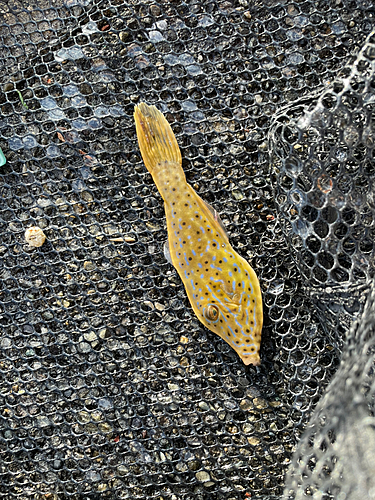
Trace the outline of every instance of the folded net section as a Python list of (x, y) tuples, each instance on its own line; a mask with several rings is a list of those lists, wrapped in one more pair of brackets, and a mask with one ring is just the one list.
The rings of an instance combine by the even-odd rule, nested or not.
[[(286, 237), (304, 281), (304, 287), (319, 312), (323, 327), (333, 344), (344, 351), (340, 366), (317, 407), (293, 457), (292, 464), (288, 471), (284, 498), (342, 499), (375, 498), (374, 475), (374, 344), (375, 315), (374, 302), (374, 172), (374, 129), (375, 40), (372, 34), (352, 64), (342, 70), (340, 76), (324, 91), (287, 107), (277, 115), (271, 128), (270, 139), (277, 193), (276, 200), (282, 214)], [(348, 327), (356, 317), (356, 322), (347, 336)]]
[(329, 335), (331, 329), (339, 345), (343, 339), (343, 332), (362, 309), (374, 274), (374, 213), (375, 209), (374, 146), (374, 75), (375, 39), (371, 35), (356, 59), (340, 71), (339, 77), (332, 82), (325, 91), (313, 94), (288, 106), (276, 116), (270, 131), (270, 148), (276, 188), (276, 203), (282, 215), (283, 227), (290, 248), (294, 255), (306, 289), (316, 304)]
[(299, 443), (288, 472), (284, 499), (314, 498), (323, 500), (341, 498), (359, 499), (364, 498), (375, 499), (375, 487), (374, 478), (375, 460), (374, 377), (375, 351), (374, 347), (375, 331), (375, 315), (374, 286), (362, 316), (351, 331), (340, 367), (329, 385), (325, 394), (319, 403), (307, 428)]

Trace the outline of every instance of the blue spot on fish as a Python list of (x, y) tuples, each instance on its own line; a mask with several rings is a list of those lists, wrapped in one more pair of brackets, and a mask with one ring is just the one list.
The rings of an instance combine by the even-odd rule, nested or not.
[[(222, 279), (215, 279), (211, 278), (211, 282), (212, 281), (216, 283), (224, 283)], [(211, 292), (211, 290), (207, 285), (207, 287)]]
[(236, 338), (236, 336), (232, 329), (229, 325), (230, 324), (227, 325), (228, 331), (229, 329), (234, 338)]
[(221, 268), (217, 267), (212, 264), (209, 266), (213, 269), (215, 269), (221, 272), (223, 270)]

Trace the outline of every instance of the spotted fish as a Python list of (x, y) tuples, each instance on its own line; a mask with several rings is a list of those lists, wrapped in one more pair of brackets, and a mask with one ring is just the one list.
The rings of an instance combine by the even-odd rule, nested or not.
[(187, 182), (182, 166), (180, 150), (171, 127), (161, 112), (155, 107), (142, 103), (135, 107), (134, 115), (139, 146), (146, 167), (150, 173), (164, 201), (168, 232), (168, 241), (165, 247), (166, 257), (176, 269), (183, 282), (192, 307), (199, 320), (210, 330), (217, 334), (235, 350), (245, 364), (260, 365), (259, 354), (263, 319), (261, 291), (256, 274), (247, 262), (235, 252), (229, 242), (227, 233), (217, 213), (211, 206), (204, 202)]

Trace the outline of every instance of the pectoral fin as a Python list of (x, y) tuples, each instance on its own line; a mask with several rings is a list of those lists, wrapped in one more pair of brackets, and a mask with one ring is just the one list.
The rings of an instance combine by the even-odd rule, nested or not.
[(173, 266), (173, 265), (170, 253), (169, 246), (169, 240), (166, 240), (163, 247), (164, 255), (167, 261)]

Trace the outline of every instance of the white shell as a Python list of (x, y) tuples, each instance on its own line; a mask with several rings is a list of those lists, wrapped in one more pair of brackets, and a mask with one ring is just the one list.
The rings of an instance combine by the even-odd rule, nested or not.
[(39, 247), (43, 245), (46, 239), (46, 237), (42, 229), (36, 226), (33, 226), (26, 229), (25, 234), (25, 239), (27, 243), (31, 246), (35, 247)]

